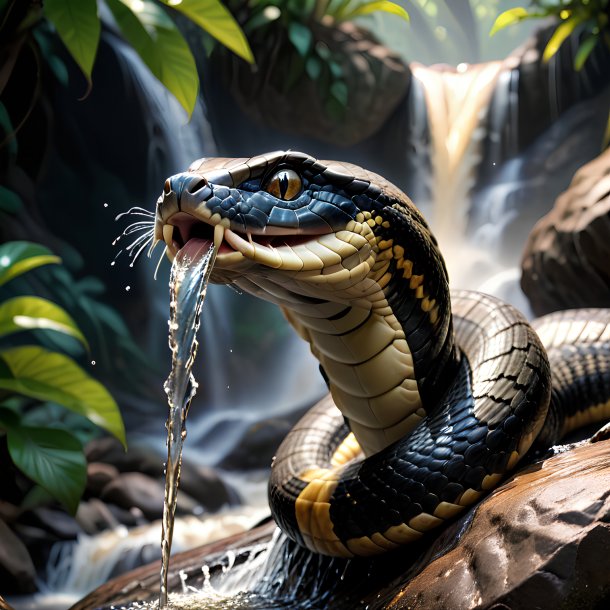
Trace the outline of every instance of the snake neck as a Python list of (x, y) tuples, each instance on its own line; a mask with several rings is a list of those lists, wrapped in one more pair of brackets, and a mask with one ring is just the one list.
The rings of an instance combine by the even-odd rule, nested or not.
[[(407, 302), (390, 304), (381, 289), (371, 300), (371, 308), (327, 302), (312, 305), (307, 312), (284, 308), (285, 315), (303, 339), (309, 342), (313, 355), (319, 360), (335, 403), (342, 413), (365, 455), (372, 455), (411, 432), (439, 401), (450, 370), (457, 367), (458, 355), (455, 347), (450, 314), (446, 323), (431, 324), (426, 311), (420, 324), (413, 325), (413, 305)], [(411, 325), (406, 325), (396, 316), (409, 308)]]

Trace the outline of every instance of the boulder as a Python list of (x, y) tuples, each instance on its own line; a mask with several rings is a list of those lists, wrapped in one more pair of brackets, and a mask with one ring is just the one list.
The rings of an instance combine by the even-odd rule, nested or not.
[(556, 201), (553, 209), (536, 224), (528, 239), (523, 256), (521, 286), (530, 301), (531, 307), (537, 316), (559, 310), (583, 307), (608, 307), (610, 303), (610, 203), (610, 148), (598, 157), (577, 171), (569, 187)]

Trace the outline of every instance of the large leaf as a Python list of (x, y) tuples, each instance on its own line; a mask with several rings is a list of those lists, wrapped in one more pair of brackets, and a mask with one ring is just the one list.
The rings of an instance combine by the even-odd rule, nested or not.
[(74, 321), (63, 308), (48, 300), (33, 296), (14, 297), (0, 304), (0, 337), (5, 335), (23, 330), (40, 329), (52, 330), (69, 335), (77, 339), (88, 349), (88, 343)]
[(31, 242), (23, 241), (13, 241), (0, 245), (0, 286), (12, 279), (30, 270), (43, 265), (54, 263), (60, 263), (61, 259), (45, 247)]
[(53, 428), (20, 426), (8, 429), (7, 436), (8, 450), (15, 465), (25, 474), (63, 504), (73, 514), (77, 511), (78, 504), (84, 490), (87, 478), (87, 465), (81, 443), (71, 434), (66, 431)]
[(96, 54), (100, 36), (101, 27), (97, 9), (97, 0), (44, 0), (44, 10), (47, 17), (54, 25), (60, 37), (76, 62), (82, 70), (89, 82), (91, 81), (91, 73)]
[(50, 351), (38, 346), (26, 346), (7, 349), (0, 352), (0, 357), (11, 373), (0, 376), (0, 388), (43, 401), (57, 402), (69, 409), (86, 417), (92, 422), (113, 434), (125, 445), (125, 432), (123, 422), (117, 404), (102, 384), (92, 378), (70, 358), (62, 354)]
[(196, 104), (199, 80), (195, 62), (189, 47), (179, 30), (161, 7), (149, 0), (107, 0), (107, 4), (111, 10), (123, 34), (152, 72), (183, 106), (190, 117)]
[(242, 30), (229, 11), (220, 0), (160, 0), (165, 4), (179, 11), (210, 34), (216, 39), (239, 56), (250, 63), (254, 63), (253, 54)]
[(548, 62), (557, 52), (565, 40), (570, 36), (577, 26), (585, 20), (587, 16), (585, 15), (574, 15), (564, 21), (557, 27), (546, 46), (543, 53), (543, 62)]

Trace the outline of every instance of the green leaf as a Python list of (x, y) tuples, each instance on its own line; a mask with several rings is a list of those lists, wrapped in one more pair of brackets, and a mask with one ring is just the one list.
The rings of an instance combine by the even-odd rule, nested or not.
[(319, 77), (322, 71), (322, 67), (321, 60), (317, 56), (313, 55), (307, 59), (305, 66), (306, 72), (310, 79), (315, 82)]
[(81, 342), (89, 350), (87, 341), (74, 321), (63, 308), (48, 300), (33, 296), (14, 297), (0, 304), (0, 336), (24, 330), (39, 329), (52, 330), (72, 336)]
[(23, 426), (9, 429), (7, 435), (8, 450), (15, 465), (25, 474), (63, 504), (74, 515), (86, 484), (87, 476), (87, 463), (80, 442), (67, 431), (52, 428)]
[(54, 25), (60, 37), (74, 59), (85, 75), (89, 84), (91, 81), (91, 74), (99, 41), (101, 28), (100, 21), (97, 11), (97, 0), (44, 0), (44, 10), (47, 17)]
[(567, 39), (577, 26), (585, 20), (586, 16), (584, 15), (574, 15), (564, 21), (557, 27), (546, 46), (543, 53), (543, 62), (548, 62), (556, 54), (563, 42)]
[(374, 1), (366, 2), (357, 6), (351, 10), (344, 11), (340, 20), (346, 20), (376, 12), (383, 12), (399, 16), (409, 23), (409, 15), (406, 10), (394, 2), (387, 0), (376, 0)]
[(583, 67), (589, 56), (597, 44), (599, 39), (599, 33), (593, 33), (589, 35), (579, 47), (574, 59), (574, 67), (576, 71), (580, 71)]
[(21, 210), (23, 206), (21, 199), (15, 192), (1, 185), (0, 186), (0, 211), (7, 213), (14, 214)]
[(38, 346), (25, 346), (7, 349), (0, 352), (0, 356), (10, 371), (11, 375), (0, 377), (0, 388), (39, 400), (56, 402), (73, 411), (80, 414), (115, 436), (125, 445), (125, 430), (117, 404), (102, 384), (92, 378), (70, 358), (62, 354), (50, 351)]
[(330, 92), (334, 99), (336, 99), (343, 107), (347, 107), (348, 97), (348, 89), (346, 84), (342, 81), (336, 81), (331, 84)]
[(254, 58), (246, 37), (232, 15), (220, 0), (160, 0), (165, 4), (177, 10), (210, 34), (225, 46), (249, 63), (254, 63)]
[(298, 22), (290, 22), (288, 29), (288, 35), (289, 39), (301, 57), (305, 58), (309, 52), (312, 42), (312, 38), (313, 38), (311, 30), (306, 26)]
[(516, 7), (505, 11), (497, 17), (490, 31), (490, 36), (492, 36), (499, 31), (509, 26), (529, 17), (531, 17), (527, 9), (523, 7)]
[(196, 64), (189, 47), (179, 30), (161, 7), (149, 0), (108, 0), (107, 4), (124, 36), (156, 77), (176, 98), (190, 117), (196, 104), (199, 82)]
[(41, 245), (25, 241), (13, 241), (0, 245), (0, 286), (20, 275), (37, 267), (48, 264), (56, 264), (61, 262), (61, 259), (45, 247)]

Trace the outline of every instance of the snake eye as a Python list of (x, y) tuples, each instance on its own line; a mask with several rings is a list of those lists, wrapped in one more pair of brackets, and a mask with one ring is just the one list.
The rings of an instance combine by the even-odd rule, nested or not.
[(266, 186), (265, 190), (276, 198), (289, 201), (295, 198), (300, 192), (302, 188), (302, 181), (298, 174), (293, 169), (280, 169), (271, 177)]

